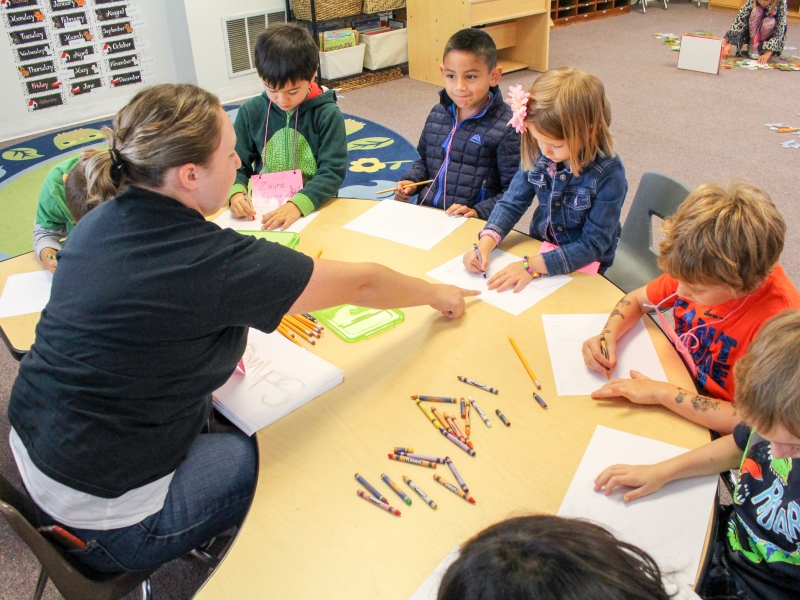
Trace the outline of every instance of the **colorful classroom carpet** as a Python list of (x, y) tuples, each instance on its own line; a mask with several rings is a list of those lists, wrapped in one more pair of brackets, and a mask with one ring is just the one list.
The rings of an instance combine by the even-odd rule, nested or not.
[[(105, 147), (105, 139), (100, 129), (111, 124), (111, 120), (36, 137), (4, 150), (0, 155), (0, 261), (32, 251), (32, 231), (39, 190), (46, 175), (54, 165), (73, 156), (86, 147)], [(393, 131), (376, 123), (344, 114), (348, 141), (349, 163), (347, 174), (339, 195), (343, 197), (370, 199), (383, 199), (391, 197), (391, 192), (378, 196), (377, 191), (392, 187), (402, 174), (418, 157), (416, 150), (408, 141)], [(234, 120), (239, 107), (225, 106), (228, 113)]]

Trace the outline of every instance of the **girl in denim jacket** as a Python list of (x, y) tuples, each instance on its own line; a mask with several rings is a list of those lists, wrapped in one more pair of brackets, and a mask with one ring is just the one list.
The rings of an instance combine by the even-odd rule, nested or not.
[(522, 169), (513, 177), (508, 190), (495, 206), (483, 231), (479, 234), (478, 251), (470, 250), (463, 256), (463, 264), (472, 273), (486, 273), (491, 251), (499, 245), (536, 198), (538, 203), (530, 224), (530, 235), (536, 239), (549, 242), (558, 247), (540, 255), (513, 263), (489, 278), (488, 287), (501, 292), (512, 287), (516, 293), (536, 277), (569, 273), (597, 261), (601, 275), (612, 264), (621, 229), (619, 216), (627, 191), (627, 181), (621, 160), (613, 151), (609, 127), (611, 115), (603, 84), (594, 76), (575, 69), (565, 67), (548, 71), (536, 79), (528, 92), (523, 94), (521, 86), (512, 87), (510, 95), (514, 116), (509, 123), (521, 133)]

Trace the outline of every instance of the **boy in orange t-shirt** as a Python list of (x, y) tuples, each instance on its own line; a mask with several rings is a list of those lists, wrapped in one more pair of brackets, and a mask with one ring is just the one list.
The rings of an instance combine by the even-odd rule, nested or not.
[[(733, 407), (734, 387), (733, 366), (746, 352), (751, 341), (766, 321), (786, 308), (800, 308), (800, 294), (777, 263), (783, 247), (786, 225), (769, 196), (754, 186), (741, 182), (726, 190), (710, 183), (699, 187), (683, 202), (675, 214), (664, 222), (666, 238), (660, 245), (659, 264), (665, 273), (647, 285), (626, 295), (612, 312), (601, 334), (586, 341), (583, 348), (584, 361), (590, 368), (605, 373), (616, 367), (616, 343), (646, 311), (673, 308), (675, 329), (670, 326), (659, 310), (655, 311), (665, 331), (680, 352), (704, 394), (689, 392), (669, 383), (653, 381), (636, 371), (630, 373), (631, 379), (614, 379), (592, 394), (592, 398), (624, 397), (637, 404), (661, 404), (692, 421), (724, 434), (731, 433), (740, 420)], [(600, 338), (605, 337), (608, 355), (604, 358)]]

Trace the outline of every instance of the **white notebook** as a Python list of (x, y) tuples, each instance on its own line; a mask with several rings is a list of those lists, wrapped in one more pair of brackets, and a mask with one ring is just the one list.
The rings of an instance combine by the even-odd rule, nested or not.
[(719, 74), (724, 39), (684, 34), (681, 38), (681, 44), (677, 68), (713, 74)]
[(249, 436), (276, 421), (297, 408), (339, 384), (343, 381), (344, 371), (291, 342), (279, 333), (266, 334), (251, 327), (243, 360), (245, 371), (244, 375), (237, 369), (226, 383), (213, 393), (213, 406)]

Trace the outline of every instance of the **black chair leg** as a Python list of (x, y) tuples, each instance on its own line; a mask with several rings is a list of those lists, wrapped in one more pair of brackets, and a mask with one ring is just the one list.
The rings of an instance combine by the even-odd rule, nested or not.
[(48, 575), (44, 568), (42, 568), (39, 576), (33, 598), (33, 600), (41, 600), (47, 584), (48, 579)]

